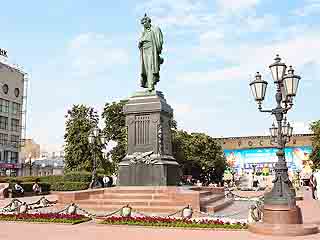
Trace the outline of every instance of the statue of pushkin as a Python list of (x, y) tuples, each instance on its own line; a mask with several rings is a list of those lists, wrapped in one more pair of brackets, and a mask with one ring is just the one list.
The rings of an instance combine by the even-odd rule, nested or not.
[(141, 19), (141, 23), (144, 27), (144, 31), (142, 33), (141, 37), (140, 37), (138, 46), (140, 50), (140, 64), (141, 70), (140, 81), (141, 87), (146, 88), (151, 92), (151, 91), (155, 90), (155, 85), (159, 82), (160, 78), (160, 66), (163, 62), (163, 58), (159, 57), (162, 51), (163, 40), (163, 36), (160, 28), (155, 26), (151, 26), (151, 19), (146, 15)]

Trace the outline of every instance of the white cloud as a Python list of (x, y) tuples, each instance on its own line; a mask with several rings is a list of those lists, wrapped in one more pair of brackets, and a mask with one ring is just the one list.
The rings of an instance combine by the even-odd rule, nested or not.
[(212, 44), (215, 40), (217, 36), (206, 35), (200, 43), (200, 47), (193, 50), (193, 55), (211, 56), (232, 64), (228, 66), (226, 63), (223, 67), (211, 71), (201, 72), (186, 72), (178, 76), (178, 81), (191, 82), (197, 84), (200, 82), (228, 80), (236, 81), (238, 80), (251, 79), (256, 71), (259, 71), (263, 73), (268, 73), (267, 77), (269, 78), (269, 71), (268, 67), (273, 61), (275, 54), (279, 54), (288, 65), (293, 65), (298, 75), (306, 64), (313, 63), (316, 65), (320, 65), (320, 60), (318, 56), (320, 55), (320, 49), (318, 45), (320, 41), (320, 33), (311, 31), (288, 39), (264, 44), (254, 43), (246, 43), (234, 45)]
[(192, 107), (190, 105), (183, 103), (184, 104), (178, 103), (173, 103), (171, 104), (174, 110), (175, 110), (175, 114), (179, 115), (182, 114), (180, 115), (190, 114), (192, 111)]
[(217, 5), (219, 9), (223, 12), (239, 12), (250, 9), (255, 7), (259, 4), (260, 0), (217, 0)]
[(202, 82), (225, 81), (230, 81), (242, 79), (246, 78), (250, 79), (250, 69), (246, 66), (236, 66), (234, 67), (224, 68), (206, 72), (194, 72), (184, 73), (180, 75), (177, 76), (177, 81), (180, 82), (193, 83), (198, 84)]
[(292, 122), (293, 132), (295, 134), (303, 134), (312, 133), (312, 131), (310, 129), (310, 123), (311, 125), (312, 121), (305, 122), (297, 121), (296, 122)]
[(72, 72), (78, 76), (86, 77), (88, 76), (92, 77), (92, 74), (97, 74), (105, 72), (109, 68), (115, 65), (120, 65), (127, 64), (129, 60), (128, 52), (124, 49), (119, 47), (117, 40), (110, 37), (104, 34), (96, 33), (82, 33), (77, 36), (72, 40), (70, 41), (67, 52), (67, 58), (70, 60)]
[(294, 11), (293, 13), (298, 16), (303, 17), (311, 15), (316, 15), (320, 13), (320, 1), (318, 0), (307, 0), (304, 5), (300, 8), (295, 10)]
[(267, 14), (263, 16), (248, 16), (245, 21), (244, 26), (240, 27), (240, 30), (238, 27), (238, 32), (240, 31), (244, 31), (249, 32), (247, 31), (254, 32), (262, 32), (270, 30), (272, 30), (275, 25), (278, 24), (279, 24), (279, 19), (276, 17), (270, 14)]

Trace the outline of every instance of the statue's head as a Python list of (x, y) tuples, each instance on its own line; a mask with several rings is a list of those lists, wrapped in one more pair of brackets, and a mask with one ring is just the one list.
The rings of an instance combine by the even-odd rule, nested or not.
[(141, 24), (145, 27), (143, 28), (147, 29), (151, 27), (151, 18), (148, 17), (146, 13), (142, 19), (141, 20)]

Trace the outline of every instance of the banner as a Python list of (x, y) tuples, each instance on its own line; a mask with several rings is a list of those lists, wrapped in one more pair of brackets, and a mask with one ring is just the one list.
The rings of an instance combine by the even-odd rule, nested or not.
[[(278, 160), (276, 153), (278, 149), (274, 148), (258, 148), (256, 149), (252, 149), (230, 150), (224, 150), (225, 155), (229, 166), (239, 170), (252, 169), (254, 164), (257, 168), (272, 167)], [(285, 148), (285, 156), (287, 164), (289, 169), (302, 171), (305, 169), (309, 169), (311, 164), (309, 160), (309, 156), (312, 151), (311, 146), (305, 146), (301, 147), (291, 147)]]

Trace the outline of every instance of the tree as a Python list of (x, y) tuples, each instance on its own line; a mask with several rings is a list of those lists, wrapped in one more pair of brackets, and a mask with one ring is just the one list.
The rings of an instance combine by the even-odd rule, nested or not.
[(83, 170), (88, 171), (92, 171), (93, 157), (95, 157), (97, 161), (97, 167), (102, 167), (107, 168), (106, 159), (104, 159), (102, 150), (105, 146), (101, 143), (90, 145), (88, 141), (88, 137), (91, 132), (93, 128), (98, 127), (99, 117), (96, 111), (92, 107), (88, 107), (84, 105), (73, 105), (72, 109), (67, 111), (66, 120), (66, 128), (64, 137), (65, 141), (65, 162), (67, 171), (79, 171)]
[(222, 179), (223, 173), (226, 166), (226, 161), (221, 146), (211, 137), (203, 133), (193, 133), (189, 134), (182, 130), (175, 130), (173, 134), (173, 154), (175, 158), (182, 167), (183, 172), (186, 174), (191, 174), (195, 176), (193, 177), (204, 178), (201, 180), (214, 181), (221, 181)]
[(117, 145), (108, 153), (108, 157), (112, 159), (113, 169), (117, 169), (117, 164), (125, 157), (127, 148), (127, 132), (125, 122), (125, 116), (123, 112), (123, 108), (127, 101), (128, 100), (122, 100), (118, 102), (106, 103), (102, 114), (103, 120), (104, 118), (105, 127), (103, 130), (103, 132), (106, 137), (107, 142), (114, 141)]
[(320, 120), (313, 122), (310, 126), (311, 130), (313, 131), (314, 135), (312, 139), (312, 148), (313, 148), (312, 152), (310, 156), (310, 159), (313, 163), (313, 168), (316, 169), (320, 169)]

